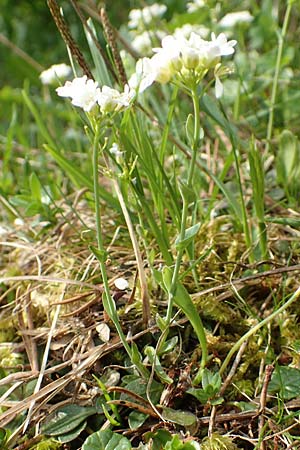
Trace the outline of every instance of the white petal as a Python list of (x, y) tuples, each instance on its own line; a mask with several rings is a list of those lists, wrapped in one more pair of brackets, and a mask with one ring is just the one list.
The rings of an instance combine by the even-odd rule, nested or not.
[(115, 287), (120, 290), (126, 290), (129, 286), (128, 281), (126, 279), (122, 278), (117, 278), (114, 282)]
[(100, 324), (96, 326), (96, 330), (100, 338), (103, 342), (108, 342), (110, 338), (110, 329), (106, 323), (100, 323)]
[(222, 97), (223, 93), (223, 85), (220, 80), (219, 77), (216, 76), (215, 79), (215, 92), (216, 98), (218, 98)]

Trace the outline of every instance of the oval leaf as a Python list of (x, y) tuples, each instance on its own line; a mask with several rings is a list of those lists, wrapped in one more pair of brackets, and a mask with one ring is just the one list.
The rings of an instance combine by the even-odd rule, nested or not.
[(116, 433), (115, 433), (110, 430), (99, 431), (94, 433), (87, 438), (82, 447), (82, 450), (130, 450), (132, 449), (130, 441), (125, 437)]
[(186, 411), (178, 410), (170, 409), (172, 408), (163, 407), (163, 410), (162, 415), (165, 420), (179, 424), (179, 425), (189, 427), (196, 424), (197, 422), (197, 418), (193, 413)]
[(57, 411), (54, 417), (47, 423), (42, 427), (43, 434), (52, 436), (56, 436), (66, 434), (74, 430), (88, 417), (96, 413), (96, 409), (93, 407), (82, 407), (75, 405), (67, 405)]
[(200, 228), (200, 222), (185, 230), (185, 234), (182, 240), (179, 235), (178, 238), (177, 236), (175, 243), (176, 248), (177, 250), (181, 250), (187, 247), (189, 244), (194, 238), (198, 232)]

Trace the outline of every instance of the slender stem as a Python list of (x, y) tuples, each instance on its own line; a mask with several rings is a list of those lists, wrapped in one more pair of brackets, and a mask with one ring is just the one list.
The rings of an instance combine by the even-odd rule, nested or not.
[(249, 228), (246, 207), (243, 193), (243, 189), (241, 180), (240, 171), (239, 160), (236, 147), (233, 142), (233, 151), (236, 169), (237, 178), (238, 182), (242, 212), (242, 221), (245, 238), (246, 245), (248, 250), (250, 251), (249, 255), (249, 259), (250, 263), (254, 263), (254, 258), (252, 250), (252, 245), (251, 236)]
[(273, 129), (274, 115), (274, 111), (277, 94), (278, 84), (282, 57), (284, 41), (286, 35), (290, 17), (293, 2), (290, 0), (288, 0), (282, 29), (278, 39), (278, 47), (274, 78), (273, 81), (269, 111), (269, 117), (267, 129), (266, 146), (266, 154), (269, 150), (270, 146), (270, 142), (272, 135)]
[[(192, 187), (194, 174), (196, 163), (196, 159), (199, 146), (200, 132), (200, 119), (199, 100), (197, 92), (197, 85), (191, 91), (193, 103), (194, 115), (194, 129), (191, 160), (188, 171), (186, 187), (189, 191)], [(168, 297), (168, 306), (165, 324), (166, 330), (169, 328), (173, 314), (173, 306), (177, 288), (179, 281), (179, 273), (182, 261), (184, 250), (184, 248), (179, 248), (177, 254)], [(205, 367), (207, 360), (207, 345), (205, 331), (200, 318), (198, 325), (198, 333), (197, 333), (200, 343), (202, 351), (201, 368)], [(188, 213), (189, 205), (189, 201), (183, 193), (183, 204), (181, 220), (180, 235), (180, 241), (183, 241), (185, 237)], [(161, 348), (167, 336), (168, 332), (166, 331), (156, 351), (159, 352), (159, 348)]]
[[(199, 100), (196, 87), (191, 90), (194, 112), (194, 130), (192, 150), (192, 154), (191, 159), (188, 170), (187, 183), (186, 183), (188, 190), (192, 185), (195, 166), (197, 153), (198, 149), (200, 132), (200, 119)], [(176, 288), (178, 280), (179, 272), (184, 252), (184, 249), (179, 249), (176, 257), (175, 266), (172, 277), (168, 300), (168, 305), (166, 319), (166, 325), (169, 326), (173, 313), (174, 297), (176, 293)], [(183, 204), (181, 220), (180, 234), (180, 241), (184, 241), (188, 212), (188, 207), (189, 205), (187, 200), (183, 195)]]
[(150, 313), (151, 315), (150, 307), (150, 303), (148, 290), (147, 285), (147, 281), (142, 258), (137, 239), (134, 229), (124, 198), (117, 180), (113, 180), (114, 187), (125, 219), (129, 233), (133, 248), (136, 260), (137, 265), (140, 284), (142, 301), (143, 313), (143, 322), (146, 327), (150, 322)]
[(241, 346), (245, 342), (261, 328), (266, 325), (290, 306), (293, 302), (297, 300), (300, 295), (300, 286), (290, 298), (287, 302), (282, 305), (279, 309), (275, 311), (266, 318), (253, 327), (239, 339), (229, 352), (222, 365), (219, 371), (219, 374), (222, 375), (227, 367), (231, 359), (234, 354)]
[[(98, 248), (97, 257), (100, 267), (104, 292), (102, 300), (104, 309), (114, 324), (115, 326), (121, 341), (131, 361), (133, 361), (133, 354), (121, 327), (118, 317), (115, 303), (111, 295), (108, 280), (106, 268), (106, 252), (103, 241), (102, 234), (101, 212), (100, 205), (99, 185), (98, 176), (98, 163), (99, 143), (101, 136), (101, 128), (97, 123), (94, 131), (95, 133), (93, 147), (93, 173), (94, 191), (95, 205), (96, 225), (96, 229)], [(141, 375), (146, 376), (145, 367), (140, 363), (135, 360), (135, 364)]]

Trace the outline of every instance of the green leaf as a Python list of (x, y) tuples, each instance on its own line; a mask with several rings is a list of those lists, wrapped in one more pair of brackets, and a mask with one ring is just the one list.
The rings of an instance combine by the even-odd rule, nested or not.
[(97, 258), (99, 262), (101, 262), (105, 263), (107, 258), (107, 253), (104, 249), (104, 251), (99, 250), (97, 247), (90, 245), (89, 248), (96, 257)]
[(189, 114), (186, 121), (186, 125), (185, 127), (186, 131), (187, 141), (190, 147), (194, 146), (193, 145), (194, 139), (194, 118), (193, 114)]
[(160, 355), (165, 354), (170, 352), (174, 349), (178, 342), (178, 336), (175, 336), (169, 340), (165, 342), (164, 343), (160, 351)]
[(200, 223), (198, 223), (185, 230), (185, 234), (182, 240), (180, 236), (179, 235), (176, 239), (175, 244), (177, 250), (182, 250), (184, 249), (191, 243), (198, 232), (200, 228)]
[(209, 370), (210, 369), (205, 368), (202, 373), (202, 386), (205, 392), (210, 385), (214, 390), (216, 393), (220, 389), (222, 380), (218, 372), (214, 373)]
[(51, 147), (56, 149), (56, 145), (54, 140), (51, 136), (46, 126), (41, 117), (42, 117), (40, 113), (34, 104), (29, 97), (27, 92), (23, 89), (22, 93), (24, 101), (34, 118), (40, 133), (46, 141)]
[(96, 409), (93, 407), (83, 407), (75, 405), (68, 405), (56, 411), (54, 418), (50, 419), (51, 420), (42, 426), (42, 430), (43, 434), (52, 436), (56, 436), (66, 434), (74, 430), (88, 417), (96, 413)]
[(217, 398), (210, 400), (210, 403), (212, 406), (216, 406), (222, 404), (224, 402), (224, 398), (222, 397), (217, 397)]
[[(203, 351), (203, 345), (206, 339), (204, 328), (199, 314), (189, 294), (183, 285), (179, 281), (176, 287), (176, 291), (174, 299), (176, 306), (180, 308), (186, 316), (192, 325), (201, 345)], [(170, 281), (170, 277), (172, 273), (171, 269), (168, 267), (164, 267), (162, 277), (165, 282), (161, 283), (161, 279), (158, 272), (156, 275), (158, 281), (161, 287), (168, 293), (168, 288)], [(162, 327), (164, 323), (162, 318), (160, 318), (160, 324)]]
[(279, 150), (277, 156), (277, 172), (279, 179), (283, 184), (288, 183), (291, 181), (292, 174), (294, 169), (299, 161), (299, 149), (298, 140), (296, 136), (292, 132), (288, 130), (284, 130), (280, 137)]
[(168, 441), (164, 447), (164, 450), (200, 450), (201, 448), (199, 443), (195, 441), (190, 441), (184, 442), (180, 439), (178, 435), (174, 435), (171, 441)]
[(131, 347), (131, 359), (132, 363), (139, 367), (142, 372), (143, 377), (148, 380), (150, 375), (148, 369), (142, 363), (142, 356), (140, 352), (136, 343), (134, 342), (132, 342)]
[(300, 396), (300, 370), (298, 369), (286, 366), (277, 366), (273, 374), (270, 382), (268, 388), (268, 393), (278, 393), (281, 398), (285, 400), (289, 400)]
[(167, 442), (172, 440), (172, 436), (170, 432), (164, 429), (160, 429), (155, 432), (149, 432), (145, 433), (145, 438), (147, 443), (150, 439), (152, 440), (151, 445), (151, 450), (159, 450), (164, 449)]
[(66, 173), (68, 177), (72, 180), (75, 186), (83, 186), (89, 188), (92, 192), (93, 186), (92, 177), (87, 177), (74, 162), (67, 159), (58, 149), (51, 145), (45, 144), (44, 147), (57, 163)]
[(253, 198), (256, 215), (259, 221), (264, 221), (264, 196), (265, 186), (264, 179), (265, 181), (264, 172), (262, 158), (261, 154), (258, 150), (254, 142), (252, 142), (251, 147), (249, 153), (250, 175), (251, 181), (252, 182)]
[(155, 349), (151, 346), (147, 346), (145, 349), (145, 353), (148, 357), (152, 365), (153, 363), (155, 372), (160, 379), (164, 382), (168, 384), (174, 383), (173, 382), (173, 380), (166, 374), (161, 365), (159, 358), (155, 353)]
[[(68, 160), (55, 146), (45, 144), (44, 147), (53, 158), (60, 167), (66, 172), (67, 176), (71, 179), (75, 186), (83, 187), (87, 187), (91, 191), (93, 191), (93, 184), (92, 177), (87, 175), (81, 171), (79, 166), (80, 162), (77, 164), (72, 161)], [(100, 197), (108, 203), (113, 208), (118, 211), (122, 211), (121, 210), (119, 203), (114, 196), (107, 191), (99, 184), (99, 189)]]
[(187, 186), (187, 184), (183, 182), (179, 182), (178, 186), (182, 199), (188, 203), (191, 203), (195, 201), (196, 199), (196, 195), (194, 189), (191, 187)]
[(209, 398), (209, 396), (207, 392), (202, 389), (198, 388), (189, 388), (187, 391), (187, 393), (194, 396), (201, 404), (205, 404), (208, 402)]
[[(147, 389), (148, 381), (144, 380), (139, 377), (135, 377), (133, 380), (130, 378), (128, 383), (124, 386), (127, 390), (135, 393), (139, 395), (145, 399), (147, 399), (146, 393)], [(150, 394), (151, 401), (155, 404), (159, 402), (160, 397), (163, 390), (163, 385), (152, 379), (149, 395)], [(132, 397), (128, 394), (122, 393), (119, 399), (123, 400), (132, 401)]]
[(132, 411), (128, 416), (128, 423), (131, 430), (135, 430), (137, 429), (144, 424), (144, 423), (149, 416), (146, 414), (142, 413), (138, 411)]
[(171, 408), (163, 407), (162, 410), (162, 417), (166, 420), (172, 422), (173, 422), (182, 426), (189, 427), (195, 425), (197, 422), (197, 418), (193, 413), (186, 411), (179, 410), (175, 410)]
[(3, 450), (1, 449), (5, 450), (4, 444), (5, 445), (8, 439), (11, 434), (11, 431), (7, 430), (3, 429), (5, 428), (0, 428), (0, 449)]
[(218, 123), (225, 132), (227, 136), (236, 141), (236, 134), (234, 129), (223, 113), (220, 109), (217, 102), (212, 98), (205, 93), (201, 98), (200, 103), (201, 109), (209, 115), (214, 121)]
[(77, 438), (86, 427), (88, 422), (84, 421), (74, 429), (73, 430), (69, 432), (64, 434), (59, 434), (61, 435), (57, 436), (57, 440), (62, 443), (65, 443), (70, 442)]
[(30, 187), (32, 198), (33, 199), (39, 202), (41, 202), (41, 185), (39, 180), (37, 176), (34, 172), (32, 172), (29, 180)]
[[(96, 79), (100, 85), (113, 86), (107, 69), (106, 64), (101, 54), (96, 46), (94, 41), (89, 31), (85, 27), (84, 29), (87, 40), (91, 53), (94, 63), (96, 72)], [(93, 23), (90, 18), (86, 21), (91, 31), (95, 38), (96, 42), (99, 42), (99, 38), (97, 36), (96, 30)]]
[(82, 450), (130, 450), (132, 449), (130, 441), (125, 437), (116, 433), (115, 433), (110, 430), (99, 431), (94, 433), (88, 437), (82, 446)]
[(286, 225), (296, 228), (300, 228), (300, 219), (288, 217), (266, 217), (265, 220), (266, 222), (275, 223), (279, 224)]
[(162, 271), (162, 278), (164, 286), (166, 291), (169, 292), (172, 284), (172, 275), (173, 273), (170, 267), (166, 266), (165, 266)]
[[(174, 299), (175, 304), (180, 308), (181, 308), (184, 313), (192, 325), (197, 336), (201, 345), (204, 341), (206, 341), (205, 333), (201, 318), (189, 294), (186, 289), (181, 283), (177, 283), (177, 287), (176, 292)], [(203, 352), (203, 346), (202, 349)]]

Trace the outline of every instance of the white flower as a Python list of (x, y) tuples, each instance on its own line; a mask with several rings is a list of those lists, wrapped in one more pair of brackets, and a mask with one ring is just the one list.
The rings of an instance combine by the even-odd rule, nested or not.
[(220, 34), (216, 37), (214, 33), (212, 33), (212, 40), (210, 44), (211, 48), (212, 49), (213, 49), (218, 56), (223, 56), (230, 55), (234, 53), (234, 47), (238, 41), (234, 40), (227, 41), (226, 35), (223, 33)]
[(225, 56), (230, 55), (234, 53), (234, 47), (238, 41), (233, 40), (227, 41), (226, 35), (223, 33), (216, 37), (214, 33), (212, 33), (212, 41), (206, 41), (202, 40), (201, 47), (202, 58), (201, 58), (201, 66), (207, 69), (215, 66), (220, 60), (221, 56)]
[(155, 31), (155, 32), (151, 30), (146, 30), (140, 34), (136, 35), (133, 40), (132, 39), (131, 45), (136, 51), (142, 55), (150, 55), (152, 52), (153, 42), (157, 41), (157, 39), (161, 40), (165, 35), (165, 32), (164, 32), (160, 30)]
[(225, 66), (221, 66), (223, 65), (221, 63), (217, 63), (214, 70), (215, 84), (215, 92), (216, 98), (220, 98), (223, 94), (224, 89), (223, 88), (222, 81), (221, 83), (220, 77), (225, 75), (231, 73), (231, 69)]
[(130, 88), (141, 93), (151, 85), (155, 80), (155, 75), (151, 67), (150, 58), (145, 57), (138, 60), (136, 64), (136, 69), (130, 78), (128, 82)]
[(192, 13), (205, 6), (205, 0), (193, 0), (193, 2), (188, 2), (187, 5), (187, 11), (190, 13)]
[(128, 289), (129, 285), (127, 280), (123, 278), (117, 278), (114, 282), (115, 287), (120, 290), (124, 290)]
[(100, 89), (97, 82), (87, 78), (86, 74), (82, 77), (73, 79), (73, 82), (67, 81), (65, 85), (56, 89), (57, 94), (62, 97), (71, 97), (73, 105), (83, 108), (87, 112), (91, 110), (96, 104)]
[(126, 85), (123, 92), (121, 93), (115, 89), (111, 88), (107, 86), (103, 86), (102, 90), (98, 92), (97, 97), (97, 101), (100, 107), (101, 113), (108, 113), (116, 111), (120, 111), (120, 110), (128, 107), (132, 101), (135, 95), (135, 91), (131, 89), (128, 85)]
[(118, 144), (114, 142), (112, 145), (112, 146), (109, 151), (110, 151), (111, 154), (113, 154), (117, 161), (117, 162), (121, 162), (121, 161), (123, 157), (124, 152), (122, 150), (121, 152)]
[(144, 26), (150, 24), (154, 18), (160, 18), (164, 14), (167, 9), (166, 5), (162, 5), (155, 3), (142, 9), (135, 9), (131, 10), (129, 14), (129, 18), (128, 27), (132, 29), (135, 28), (144, 28)]
[(215, 92), (216, 98), (221, 98), (223, 94), (223, 85), (218, 75), (215, 75)]
[(253, 20), (253, 16), (251, 15), (249, 11), (239, 11), (237, 12), (229, 13), (224, 16), (219, 23), (220, 26), (225, 28), (229, 28), (233, 27), (238, 23), (249, 23)]
[[(152, 48), (155, 53), (151, 58), (143, 58), (138, 61), (136, 65), (136, 71), (129, 81), (130, 87), (140, 92), (142, 92), (154, 82), (167, 83), (174, 77), (187, 83), (191, 76), (198, 84), (209, 70), (218, 66), (219, 71), (221, 57), (233, 54), (236, 41), (234, 40), (227, 41), (226, 35), (222, 33), (216, 37), (213, 33), (211, 41), (204, 40), (200, 35), (192, 31), (188, 39), (184, 35), (177, 32), (176, 37), (171, 35), (163, 37), (160, 48)], [(216, 91), (218, 98), (222, 92), (222, 86), (219, 78), (219, 74), (215, 74), (216, 78)]]
[(173, 34), (174, 38), (180, 39), (183, 37), (188, 40), (190, 36), (192, 32), (193, 32), (199, 35), (200, 37), (205, 38), (209, 35), (209, 29), (202, 25), (198, 25), (186, 23), (182, 27), (176, 28)]
[(70, 75), (71, 71), (71, 67), (63, 63), (61, 64), (57, 64), (53, 65), (49, 68), (41, 73), (39, 77), (40, 77), (42, 84), (46, 85), (51, 84), (55, 82), (58, 84), (58, 80), (67, 78)]

